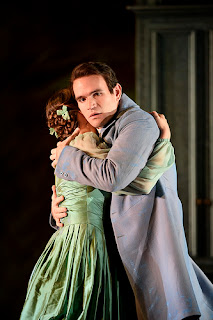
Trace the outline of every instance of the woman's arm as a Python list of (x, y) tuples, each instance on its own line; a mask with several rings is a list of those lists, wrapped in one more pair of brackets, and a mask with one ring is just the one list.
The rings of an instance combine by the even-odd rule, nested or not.
[(151, 112), (157, 123), (160, 130), (160, 137), (157, 141), (155, 145), (154, 149), (148, 160), (146, 166), (142, 170), (138, 176), (129, 186), (130, 187), (143, 193), (144, 194), (149, 194), (152, 189), (165, 171), (167, 171), (175, 162), (175, 158), (174, 149), (170, 141), (171, 133), (167, 120), (163, 114), (159, 114), (155, 111)]
[(130, 184), (127, 189), (121, 190), (116, 192), (116, 194), (129, 194), (133, 195), (140, 194), (149, 194), (152, 189), (163, 174), (166, 171), (175, 163), (175, 158), (174, 149), (171, 143), (168, 139), (158, 139), (156, 143), (155, 147), (147, 162), (146, 166), (142, 169), (138, 176)]

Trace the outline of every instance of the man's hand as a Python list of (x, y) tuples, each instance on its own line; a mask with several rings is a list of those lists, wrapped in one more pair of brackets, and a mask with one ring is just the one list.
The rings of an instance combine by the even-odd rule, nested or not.
[(79, 134), (80, 130), (79, 128), (76, 128), (71, 136), (70, 136), (61, 142), (58, 142), (57, 144), (57, 148), (55, 148), (51, 150), (51, 154), (50, 158), (52, 161), (52, 167), (55, 168), (57, 164), (58, 160), (63, 149), (67, 144), (68, 146), (70, 142)]
[(52, 189), (53, 192), (52, 197), (51, 212), (53, 217), (56, 222), (56, 225), (59, 227), (63, 227), (63, 223), (60, 222), (60, 218), (66, 217), (67, 215), (67, 208), (63, 207), (59, 207), (59, 205), (64, 199), (64, 197), (63, 196), (57, 197), (56, 190), (55, 184), (54, 186), (53, 184)]

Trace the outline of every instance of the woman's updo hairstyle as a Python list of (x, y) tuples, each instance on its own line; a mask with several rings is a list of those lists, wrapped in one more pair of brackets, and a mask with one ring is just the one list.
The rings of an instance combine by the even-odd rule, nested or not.
[[(47, 124), (49, 128), (54, 129), (58, 138), (58, 139), (63, 140), (73, 133), (73, 132), (78, 126), (77, 118), (77, 114), (79, 111), (78, 107), (75, 101), (71, 96), (71, 94), (70, 89), (66, 88), (68, 89), (63, 89), (57, 92), (49, 99), (47, 104), (46, 107), (46, 112)], [(62, 116), (57, 114), (57, 110), (62, 110), (63, 106), (66, 106), (70, 119), (65, 120)]]

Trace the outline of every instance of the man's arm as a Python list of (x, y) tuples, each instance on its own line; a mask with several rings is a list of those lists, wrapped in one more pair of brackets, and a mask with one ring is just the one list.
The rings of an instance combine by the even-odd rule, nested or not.
[(106, 159), (102, 160), (93, 158), (90, 157), (80, 150), (69, 146), (65, 147), (60, 155), (56, 169), (56, 174), (57, 176), (67, 180), (74, 180), (82, 184), (89, 185), (106, 191), (113, 192), (124, 188), (135, 179), (141, 170), (145, 165), (156, 141), (159, 135), (159, 130), (153, 117), (147, 113), (139, 111), (130, 112), (118, 120), (119, 124), (116, 128), (115, 132), (116, 138), (110, 151)]

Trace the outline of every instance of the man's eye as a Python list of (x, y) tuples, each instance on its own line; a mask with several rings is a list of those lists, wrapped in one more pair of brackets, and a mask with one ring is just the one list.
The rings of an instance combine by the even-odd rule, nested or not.
[(78, 101), (79, 102), (81, 103), (85, 101), (87, 99), (83, 98), (79, 98)]
[(95, 95), (93, 96), (101, 96), (101, 92), (97, 92), (93, 94)]

